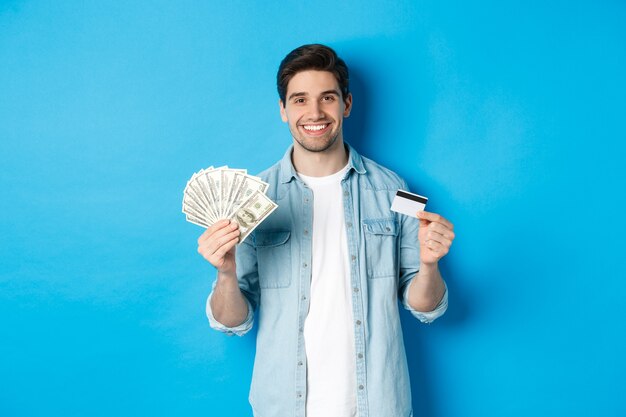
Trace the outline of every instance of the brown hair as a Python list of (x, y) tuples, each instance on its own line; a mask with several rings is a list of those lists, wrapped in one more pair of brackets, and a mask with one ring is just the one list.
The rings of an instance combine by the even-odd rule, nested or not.
[(281, 62), (277, 75), (277, 87), (279, 96), (284, 106), (286, 99), (287, 87), (289, 82), (293, 76), (300, 72), (308, 70), (328, 71), (334, 75), (338, 82), (344, 102), (349, 92), (349, 75), (348, 68), (344, 61), (338, 57), (335, 51), (329, 47), (319, 44), (308, 44), (299, 47), (290, 52)]

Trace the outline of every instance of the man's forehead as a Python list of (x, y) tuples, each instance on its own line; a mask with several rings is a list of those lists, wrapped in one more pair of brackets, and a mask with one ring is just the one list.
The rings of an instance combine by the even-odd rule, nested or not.
[(302, 95), (301, 94), (315, 95), (324, 92), (333, 91), (340, 92), (339, 84), (333, 73), (327, 71), (311, 70), (305, 70), (297, 73), (292, 77), (287, 86), (287, 95), (288, 97), (294, 94)]

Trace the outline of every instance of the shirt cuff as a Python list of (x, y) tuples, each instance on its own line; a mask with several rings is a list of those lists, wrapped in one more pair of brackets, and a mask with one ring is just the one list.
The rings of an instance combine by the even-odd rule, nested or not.
[(213, 295), (213, 290), (209, 296), (208, 296), (206, 304), (206, 314), (208, 318), (210, 326), (214, 329), (224, 333), (231, 337), (233, 335), (242, 336), (248, 332), (253, 326), (253, 322), (254, 314), (252, 306), (244, 295), (248, 308), (248, 313), (246, 318), (243, 323), (233, 327), (228, 327), (217, 321), (213, 315), (210, 303), (211, 299)]
[(431, 323), (438, 318), (444, 314), (447, 309), (448, 305), (448, 291), (447, 286), (444, 281), (445, 291), (443, 296), (441, 300), (434, 310), (428, 312), (424, 312), (418, 311), (414, 309), (409, 305), (408, 300), (408, 294), (410, 287), (411, 283), (407, 285), (404, 291), (402, 302), (404, 308), (411, 312), (412, 315), (417, 318), (423, 323)]

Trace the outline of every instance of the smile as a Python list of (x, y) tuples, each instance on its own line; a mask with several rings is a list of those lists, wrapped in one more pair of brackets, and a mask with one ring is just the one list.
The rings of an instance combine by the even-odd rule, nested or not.
[(302, 125), (302, 128), (307, 131), (310, 132), (319, 132), (325, 129), (330, 125), (328, 124), (321, 124), (319, 125)]

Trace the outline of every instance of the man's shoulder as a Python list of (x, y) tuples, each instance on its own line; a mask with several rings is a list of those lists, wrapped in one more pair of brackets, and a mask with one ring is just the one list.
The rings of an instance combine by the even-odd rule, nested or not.
[(406, 186), (405, 180), (392, 170), (366, 157), (362, 156), (361, 157), (368, 181), (374, 189), (398, 189)]
[(271, 166), (257, 174), (257, 176), (266, 182), (272, 182), (272, 180), (277, 179), (280, 174), (280, 170), (281, 162), (283, 160), (279, 160)]

